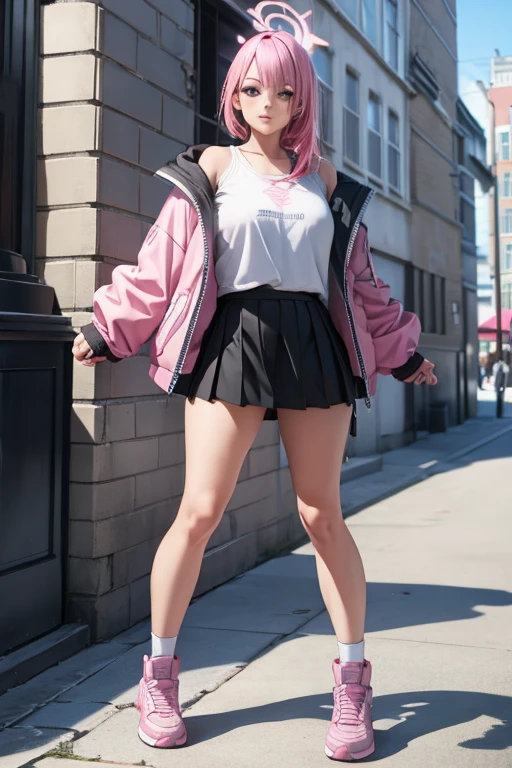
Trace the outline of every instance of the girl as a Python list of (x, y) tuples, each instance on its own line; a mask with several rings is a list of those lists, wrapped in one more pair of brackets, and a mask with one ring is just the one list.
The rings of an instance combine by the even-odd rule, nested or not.
[(139, 737), (156, 748), (183, 745), (187, 738), (178, 698), (179, 657), (175, 653), (176, 639), (197, 581), (204, 550), (234, 491), (242, 463), (264, 419), (278, 419), (302, 522), (314, 545), (320, 588), (338, 640), (339, 658), (334, 659), (334, 710), (326, 741), (326, 755), (337, 760), (361, 759), (374, 751), (371, 711), (371, 663), (364, 658), (365, 577), (360, 555), (343, 518), (339, 498), (339, 479), (347, 435), (355, 433), (355, 400), (375, 393), (377, 371), (409, 382), (435, 384), (434, 366), (416, 352), (420, 331), (419, 319), (390, 297), (389, 288), (375, 274), (362, 217), (372, 192), (319, 157), (316, 76), (307, 51), (286, 31), (264, 31), (245, 42), (234, 59), (223, 87), (219, 112), (231, 134), (244, 142), (239, 146), (192, 146), (156, 174), (173, 188), (139, 253), (137, 267), (118, 266), (110, 284), (95, 292), (92, 322), (76, 337), (73, 353), (86, 366), (108, 359), (115, 362), (135, 354), (151, 336), (150, 374), (165, 391), (185, 395), (186, 480), (179, 513), (157, 551), (151, 575), (152, 655), (144, 657), (137, 704), (140, 711)]

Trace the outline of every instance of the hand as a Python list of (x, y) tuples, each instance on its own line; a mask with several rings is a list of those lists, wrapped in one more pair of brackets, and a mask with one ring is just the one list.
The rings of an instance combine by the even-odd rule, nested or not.
[(86, 341), (84, 336), (81, 332), (75, 338), (73, 345), (72, 352), (76, 360), (89, 367), (95, 366), (97, 362), (101, 362), (106, 360), (106, 357), (95, 357), (93, 351)]
[(426, 359), (425, 359), (417, 370), (403, 382), (407, 383), (413, 383), (419, 385), (426, 383), (431, 386), (436, 385), (438, 380), (436, 376), (433, 372), (435, 367), (433, 363)]

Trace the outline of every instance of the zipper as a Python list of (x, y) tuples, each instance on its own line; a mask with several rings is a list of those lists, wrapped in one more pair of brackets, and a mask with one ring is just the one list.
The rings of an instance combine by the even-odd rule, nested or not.
[(203, 237), (204, 253), (203, 270), (201, 287), (199, 296), (195, 306), (189, 326), (169, 385), (167, 395), (171, 394), (182, 371), (186, 356), (197, 321), (206, 289), (209, 261), (209, 250), (204, 221), (197, 199), (183, 183), (177, 180), (170, 174), (159, 173), (155, 174), (166, 180), (170, 180), (184, 192), (191, 200), (197, 212)]
[(366, 390), (366, 394), (364, 399), (367, 409), (371, 412), (371, 402), (369, 394), (369, 384), (362, 354), (356, 334), (352, 311), (348, 298), (347, 281), (347, 270), (356, 237), (363, 217), (367, 207), (374, 193), (374, 189), (370, 189), (354, 224), (347, 249), (347, 252), (344, 264), (344, 277), (343, 296), (347, 311), (352, 339), (356, 352)]

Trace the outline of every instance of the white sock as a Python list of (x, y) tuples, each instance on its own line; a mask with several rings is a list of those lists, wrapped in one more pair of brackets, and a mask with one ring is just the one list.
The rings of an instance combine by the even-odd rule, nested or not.
[(345, 644), (339, 641), (338, 642), (340, 663), (349, 662), (364, 662), (364, 639), (358, 643), (350, 644)]
[(151, 632), (152, 646), (152, 650), (151, 657), (160, 656), (174, 656), (177, 637), (169, 638), (160, 638)]

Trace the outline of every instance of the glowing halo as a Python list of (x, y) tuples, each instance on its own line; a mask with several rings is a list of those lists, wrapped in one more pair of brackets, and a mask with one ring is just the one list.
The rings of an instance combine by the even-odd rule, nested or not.
[[(263, 0), (257, 4), (255, 8), (250, 8), (246, 11), (254, 17), (253, 26), (258, 32), (267, 31), (275, 31), (269, 24), (275, 19), (281, 19), (293, 28), (295, 38), (307, 51), (311, 56), (315, 45), (320, 46), (329, 46), (328, 42), (316, 36), (309, 28), (305, 19), (311, 15), (312, 10), (310, 9), (301, 15), (287, 3), (273, 0)], [(280, 11), (269, 13), (264, 17), (264, 11), (268, 6), (277, 7)], [(290, 15), (286, 15), (287, 10)]]

